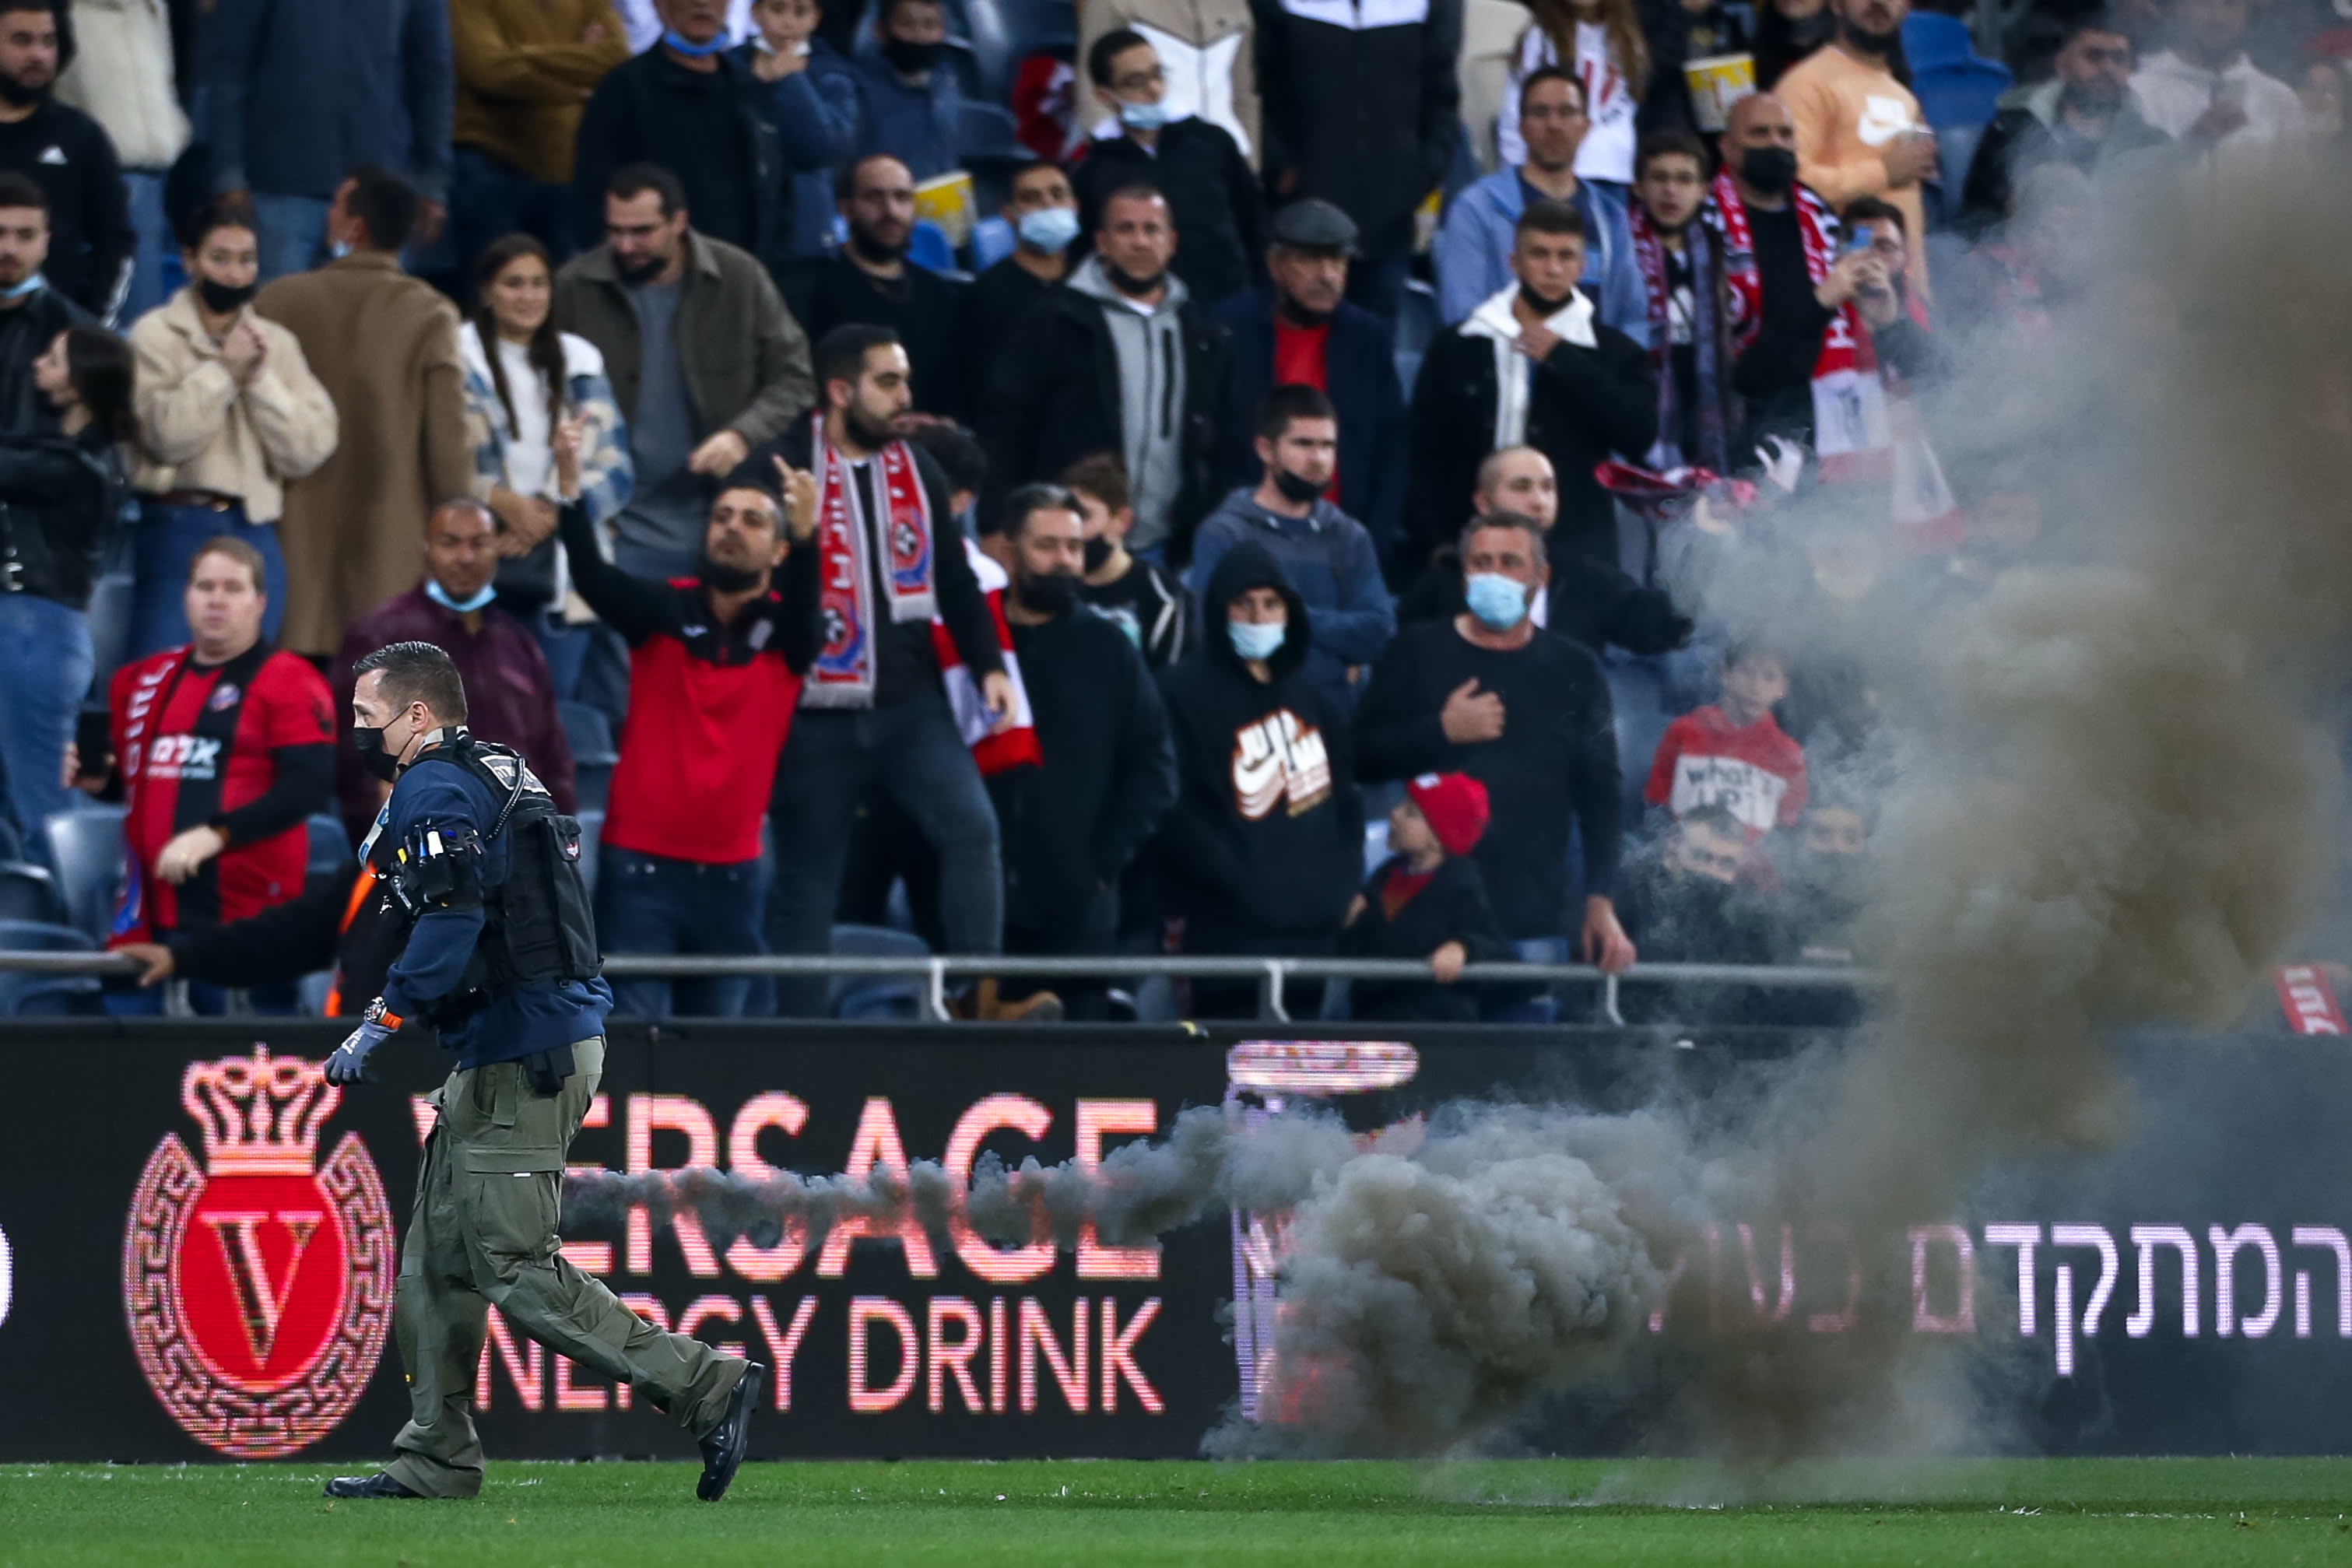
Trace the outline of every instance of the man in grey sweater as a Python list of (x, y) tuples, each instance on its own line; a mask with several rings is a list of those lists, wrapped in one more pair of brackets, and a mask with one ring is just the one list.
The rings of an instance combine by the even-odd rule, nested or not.
[(1193, 527), (1213, 501), (1215, 445), (1229, 390), (1228, 338), (1168, 269), (1179, 242), (1164, 199), (1153, 187), (1138, 184), (1119, 187), (1105, 198), (1093, 255), (1075, 270), (1068, 283), (1041, 296), (1005, 340), (977, 430), (990, 458), (990, 491), (981, 509), (984, 528), (999, 516), (1004, 496), (1021, 484), (1051, 479), (1080, 457), (1117, 453), (1126, 465), (1135, 518), (1128, 548), (1153, 561), (1185, 559)]
[(627, 423), (635, 476), (633, 500), (611, 522), (615, 563), (635, 575), (661, 578), (690, 575), (705, 526), (711, 485), (782, 432), (815, 401), (809, 344), (763, 267), (747, 252), (694, 231), (677, 177), (656, 166), (635, 163), (615, 173), (605, 199), (606, 242), (564, 265), (556, 280), (553, 311), (558, 329), (580, 335), (602, 352), (618, 408)]

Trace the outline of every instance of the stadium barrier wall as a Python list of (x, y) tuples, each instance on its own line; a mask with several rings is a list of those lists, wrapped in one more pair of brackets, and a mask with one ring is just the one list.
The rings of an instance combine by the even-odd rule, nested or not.
[[(408, 1040), (378, 1055), (385, 1081), (336, 1095), (313, 1071), (342, 1030), (311, 1021), (25, 1023), (0, 1035), (15, 1109), (0, 1160), (0, 1460), (173, 1461), (297, 1456), (338, 1463), (383, 1458), (407, 1406), (389, 1327), (393, 1270), (442, 1058)], [(2012, 1441), (2048, 1452), (2352, 1452), (2352, 1409), (2339, 1395), (2352, 1363), (2352, 1160), (2336, 1108), (2352, 1102), (2352, 1060), (2324, 1036), (2136, 1039), (2122, 1048), (2144, 1111), (2137, 1141), (2112, 1155), (2005, 1170), (1965, 1207), (1880, 1239), (1900, 1299), (1858, 1299), (1849, 1240), (1794, 1216), (1757, 1215), (1696, 1245), (1621, 1397), (1554, 1412), (1534, 1441), (1558, 1452), (1620, 1451), (1672, 1391), (1679, 1335), (1851, 1333), (1871, 1313), (1983, 1358), (2014, 1393)], [(780, 1375), (754, 1444), (762, 1457), (1192, 1456), (1213, 1426), (1255, 1406), (1254, 1357), (1270, 1330), (1281, 1216), (1234, 1215), (1169, 1235), (1157, 1248), (1089, 1247), (1050, 1258), (963, 1239), (728, 1238), (637, 1218), (566, 1228), (566, 1253), (652, 1317), (768, 1361)], [(1288, 1048), (1251, 1029), (690, 1024), (617, 1027), (575, 1164), (627, 1171), (698, 1164), (830, 1172), (905, 1158), (1086, 1159), (1167, 1127), (1182, 1106), (1224, 1103), (1238, 1117), (1308, 1090), (1366, 1129), (1469, 1095), (1628, 1107), (1664, 1091), (1703, 1103), (1746, 1092), (1803, 1040), (1785, 1030), (1286, 1030), (1289, 1041), (1356, 1040), (1359, 1049)], [(484, 1441), (498, 1458), (690, 1457), (687, 1437), (615, 1389), (493, 1323), (479, 1395)]]

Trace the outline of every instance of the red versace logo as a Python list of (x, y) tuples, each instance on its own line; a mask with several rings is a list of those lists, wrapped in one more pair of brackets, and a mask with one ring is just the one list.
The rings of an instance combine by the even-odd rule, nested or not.
[(341, 1097), (314, 1061), (275, 1057), (257, 1044), (253, 1055), (190, 1064), (183, 1077), (182, 1103), (201, 1128), (205, 1161), (200, 1169), (177, 1133), (167, 1133), (148, 1160), (131, 1209), (123, 1253), (122, 1292), (135, 1353), (151, 1387), (170, 1416), (196, 1440), (225, 1455), (254, 1459), (287, 1456), (320, 1440), (347, 1416), (379, 1362), (392, 1317), (396, 1262), (394, 1221), (373, 1162), (357, 1134), (346, 1133), (322, 1167), (316, 1162), (320, 1132)]

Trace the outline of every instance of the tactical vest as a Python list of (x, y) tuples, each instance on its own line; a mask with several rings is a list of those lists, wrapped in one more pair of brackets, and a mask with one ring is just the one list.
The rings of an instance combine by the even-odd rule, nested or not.
[[(500, 807), (481, 842), (505, 839), (509, 873), (502, 885), (481, 889), (486, 927), (458, 988), (434, 1007), (425, 1020), (445, 1028), (520, 985), (593, 978), (602, 971), (589, 900), (581, 873), (582, 830), (576, 818), (558, 812), (548, 790), (512, 749), (478, 740), (461, 731), (455, 739), (421, 755), (412, 766), (434, 762), (462, 768), (484, 784)], [(371, 835), (363, 869), (346, 908), (333, 1001), (356, 1009), (381, 993), (389, 969), (405, 948), (419, 900), (402, 896), (403, 847)]]

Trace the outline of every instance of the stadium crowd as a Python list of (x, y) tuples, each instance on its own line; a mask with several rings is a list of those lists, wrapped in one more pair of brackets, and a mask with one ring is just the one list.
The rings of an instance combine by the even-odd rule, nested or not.
[[(1866, 964), (1874, 688), (1847, 643), (1899, 562), (1962, 594), (2033, 538), (2044, 497), (2002, 469), (1941, 474), (1926, 411), (1961, 340), (1996, 335), (2031, 354), (2095, 292), (2083, 235), (2124, 183), (2200, 181), (2284, 156), (2341, 157), (2351, 29), (2310, 0), (2039, 0), (1988, 59), (1952, 0), (0, 0), (0, 945), (93, 938), (184, 980), (204, 945), (350, 864), (385, 795), (350, 747), (352, 664), (393, 641), (431, 641), (458, 662), (478, 735), (519, 747), (587, 833), (599, 932), (608, 954), (818, 953), (863, 943), (1105, 958), (1099, 982), (976, 985), (968, 1017), (1112, 1017), (1119, 954), (1370, 955), (1425, 961), (1429, 982), (1354, 988), (1354, 1017), (1542, 1019), (1541, 987), (1451, 984), (1472, 960)], [(623, 1014), (813, 1015), (859, 1005), (855, 987), (728, 979), (623, 984)], [(1773, 616), (1735, 624), (1674, 589), (1747, 559), (1783, 572)], [(294, 1009), (294, 995), (121, 983), (100, 1006)], [(1803, 539), (1774, 537), (1775, 511), (1825, 490), (1848, 498)], [(1194, 1017), (1251, 1013), (1255, 988), (1194, 982)]]

